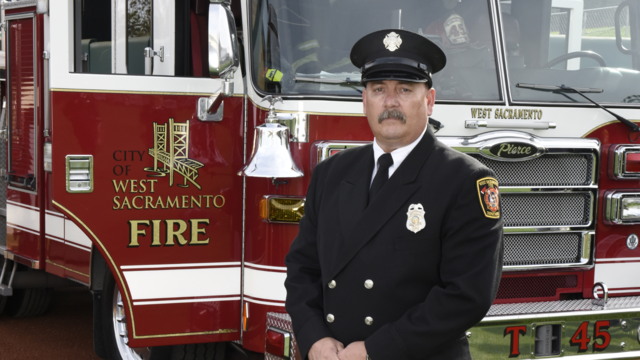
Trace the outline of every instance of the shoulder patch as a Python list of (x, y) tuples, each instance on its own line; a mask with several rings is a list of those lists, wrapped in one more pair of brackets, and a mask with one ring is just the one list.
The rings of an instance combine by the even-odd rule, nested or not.
[(497, 180), (491, 177), (486, 177), (481, 179), (477, 180), (477, 187), (480, 204), (485, 216), (492, 219), (500, 219), (499, 189)]

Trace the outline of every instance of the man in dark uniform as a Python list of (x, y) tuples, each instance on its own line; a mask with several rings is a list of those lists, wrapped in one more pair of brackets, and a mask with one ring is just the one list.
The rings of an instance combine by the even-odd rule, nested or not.
[(350, 59), (362, 72), (364, 112), (375, 137), (373, 144), (343, 151), (320, 163), (314, 170), (307, 194), (304, 216), (300, 224), (300, 230), (287, 255), (286, 308), (292, 319), (294, 331), (302, 358), (317, 359), (397, 360), (402, 359), (470, 359), (469, 345), (464, 332), (481, 320), (494, 300), (502, 269), (502, 220), (500, 214), (498, 185), (493, 172), (472, 158), (451, 149), (437, 140), (427, 125), (436, 98), (430, 75), (444, 68), (446, 61), (443, 51), (423, 36), (403, 30), (382, 30), (365, 36), (354, 45)]

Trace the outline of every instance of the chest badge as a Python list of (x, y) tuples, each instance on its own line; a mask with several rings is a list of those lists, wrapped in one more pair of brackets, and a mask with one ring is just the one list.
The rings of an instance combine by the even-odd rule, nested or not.
[(425, 228), (426, 224), (424, 217), (425, 212), (421, 204), (410, 204), (407, 214), (408, 218), (406, 223), (407, 229), (415, 233), (416, 233)]
[(385, 48), (392, 52), (398, 49), (402, 43), (402, 38), (401, 40), (400, 35), (394, 32), (390, 32), (392, 33), (387, 34), (383, 41)]

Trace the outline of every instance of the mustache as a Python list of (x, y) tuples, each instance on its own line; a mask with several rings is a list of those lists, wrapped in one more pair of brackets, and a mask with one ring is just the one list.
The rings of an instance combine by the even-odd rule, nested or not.
[(387, 109), (380, 114), (378, 118), (378, 122), (380, 123), (384, 120), (386, 119), (393, 118), (401, 120), (403, 124), (406, 123), (406, 115), (402, 112), (400, 110), (394, 109)]

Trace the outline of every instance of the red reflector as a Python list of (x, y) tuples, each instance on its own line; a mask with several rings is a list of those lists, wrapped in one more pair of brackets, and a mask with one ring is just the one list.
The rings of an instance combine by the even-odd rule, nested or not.
[(625, 168), (626, 172), (640, 172), (640, 153), (634, 152), (628, 152), (626, 155), (626, 161)]
[(289, 333), (277, 331), (273, 329), (268, 329), (266, 333), (266, 352), (276, 356), (287, 358), (289, 357), (290, 339)]
[(330, 156), (334, 155), (339, 152), (343, 150), (344, 149), (332, 149), (334, 150), (330, 150)]

